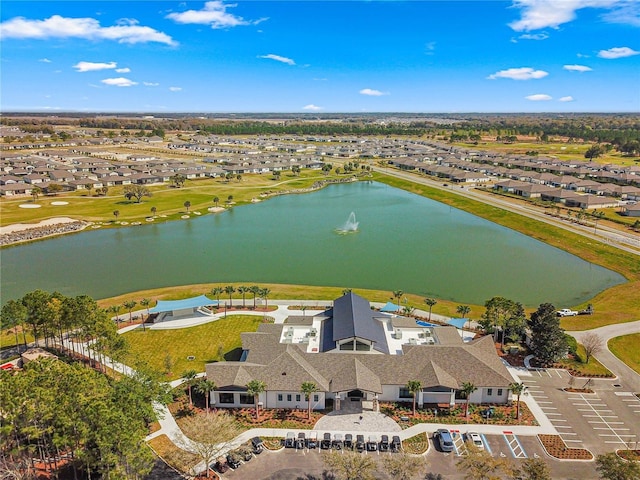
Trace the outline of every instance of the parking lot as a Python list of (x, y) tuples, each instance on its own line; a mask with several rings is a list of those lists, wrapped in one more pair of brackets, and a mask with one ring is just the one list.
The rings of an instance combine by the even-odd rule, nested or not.
[(589, 449), (594, 454), (602, 453), (621, 448), (636, 448), (640, 439), (640, 400), (630, 391), (625, 390), (624, 386), (611, 379), (576, 379), (572, 380), (574, 388), (591, 388), (595, 393), (566, 392), (562, 389), (569, 387), (570, 377), (566, 371), (550, 369), (536, 372), (530, 377), (522, 378), (527, 388), (527, 393), (533, 397), (566, 443), (568, 447)]

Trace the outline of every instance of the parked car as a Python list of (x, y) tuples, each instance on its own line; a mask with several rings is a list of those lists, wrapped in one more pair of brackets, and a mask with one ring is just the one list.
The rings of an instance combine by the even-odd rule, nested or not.
[(263, 452), (264, 446), (263, 442), (260, 437), (253, 437), (251, 441), (252, 446), (254, 455), (255, 454), (259, 454)]
[(318, 439), (317, 432), (313, 431), (311, 431), (307, 440), (307, 448), (312, 449), (313, 449), (317, 448), (318, 444)]
[(287, 432), (286, 435), (284, 445), (285, 448), (295, 448), (295, 433), (293, 432)]
[(346, 434), (345, 437), (344, 444), (344, 448), (347, 449), (353, 449), (354, 444), (353, 443), (353, 438), (352, 434)]
[(250, 461), (253, 457), (253, 455), (250, 449), (246, 447), (241, 447), (243, 448), (240, 448), (236, 451), (238, 456), (245, 462), (246, 462)]
[(356, 438), (356, 442), (355, 447), (358, 452), (363, 452), (365, 449), (365, 443), (364, 436), (362, 435), (357, 435)]
[(477, 432), (469, 432), (465, 435), (467, 436), (467, 441), (471, 442), (476, 448), (480, 450), (484, 450), (484, 444), (481, 437), (480, 436)]
[(368, 437), (368, 440), (366, 446), (367, 451), (377, 451), (378, 447), (378, 443), (376, 435), (372, 435)]
[(332, 442), (332, 447), (337, 450), (341, 450), (343, 446), (343, 439), (342, 434), (336, 433), (338, 434), (334, 434), (334, 438)]
[(572, 316), (576, 316), (578, 315), (578, 311), (576, 311), (568, 309), (565, 309), (567, 308), (556, 311), (557, 315), (561, 317)]
[(241, 465), (240, 457), (237, 454), (233, 453), (229, 453), (226, 457), (226, 461), (229, 466), (230, 467), (235, 470), (237, 468)]
[(297, 449), (304, 449), (306, 445), (306, 441), (305, 434), (306, 433), (300, 432), (296, 440), (295, 447)]
[(401, 450), (402, 446), (401, 441), (399, 436), (393, 436), (390, 448), (392, 452), (397, 452)]
[(439, 429), (434, 433), (434, 438), (437, 438), (440, 448), (444, 452), (450, 452), (454, 451), (454, 446), (453, 439), (450, 432), (446, 429)]
[(219, 457), (215, 463), (214, 465), (214, 469), (219, 473), (224, 473), (228, 471), (229, 467), (225, 458), (223, 457)]
[(330, 449), (331, 447), (331, 434), (329, 433), (324, 433), (320, 446), (321, 449)]
[(384, 452), (388, 451), (390, 447), (388, 435), (383, 435), (382, 434), (381, 439), (379, 446), (379, 451)]

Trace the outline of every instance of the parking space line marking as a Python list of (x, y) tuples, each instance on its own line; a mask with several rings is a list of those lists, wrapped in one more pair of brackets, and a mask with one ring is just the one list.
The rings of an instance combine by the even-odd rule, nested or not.
[(547, 416), (551, 415), (551, 416), (555, 415), (559, 416), (561, 415), (560, 413), (550, 412), (544, 412)]
[(577, 433), (567, 432), (563, 432), (559, 435), (577, 435)]
[(566, 428), (570, 429), (574, 427), (570, 426), (556, 426), (556, 428)]
[(566, 443), (584, 443), (580, 440), (574, 440), (564, 439), (562, 440)]
[(567, 420), (563, 419), (551, 419), (549, 420), (553, 423), (554, 422), (567, 422)]
[(488, 441), (487, 440), (484, 434), (480, 434), (486, 450), (488, 451), (491, 456), (493, 456), (493, 454)]
[(620, 396), (624, 396), (631, 397), (633, 396), (633, 392), (614, 392), (615, 395)]
[(626, 445), (626, 442), (625, 442), (621, 440), (619, 441), (604, 441), (605, 444), (622, 444)]

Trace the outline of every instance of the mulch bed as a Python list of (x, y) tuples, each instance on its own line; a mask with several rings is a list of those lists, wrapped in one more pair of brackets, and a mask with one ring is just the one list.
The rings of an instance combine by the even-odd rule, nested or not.
[(591, 460), (594, 458), (590, 451), (582, 448), (568, 448), (560, 436), (556, 435), (539, 434), (538, 437), (547, 453), (554, 458), (568, 460)]
[(563, 390), (570, 393), (586, 393), (591, 394), (595, 393), (592, 389), (584, 388), (575, 388), (567, 387), (563, 389)]
[[(435, 409), (417, 409), (414, 417), (411, 403), (395, 403), (381, 402), (380, 411), (393, 419), (403, 428), (408, 428), (416, 424), (425, 423), (464, 424), (468, 423), (477, 424), (512, 425), (522, 425), (535, 426), (539, 424), (524, 402), (520, 402), (520, 419), (515, 419), (516, 404), (508, 405), (485, 405), (469, 404), (469, 417), (464, 416), (464, 404), (458, 404), (451, 410)], [(480, 414), (489, 407), (493, 408), (493, 414), (488, 420)]]
[(617, 450), (616, 453), (617, 455), (625, 460), (630, 461), (635, 461), (640, 462), (640, 449), (636, 449), (634, 450)]

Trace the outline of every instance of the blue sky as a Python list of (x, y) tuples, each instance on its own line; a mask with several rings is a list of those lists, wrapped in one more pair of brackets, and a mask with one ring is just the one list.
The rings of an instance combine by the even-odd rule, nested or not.
[(236, 2), (120, 1), (3, 1), (0, 16), (0, 107), (7, 111), (284, 112), (640, 112), (640, 3), (636, 0), (388, 1), (240, 1)]

